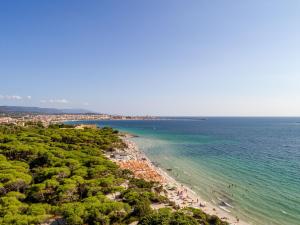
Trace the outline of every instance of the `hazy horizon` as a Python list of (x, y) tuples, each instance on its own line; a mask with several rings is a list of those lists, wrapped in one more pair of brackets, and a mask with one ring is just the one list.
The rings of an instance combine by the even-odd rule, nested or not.
[(300, 116), (300, 25), (300, 2), (292, 0), (286, 1), (239, 1), (235, 0), (218, 2), (200, 0), (181, 1), (175, 0), (133, 1), (52, 1), (46, 2), (29, 0), (0, 2), (0, 9), (0, 105), (31, 106), (50, 108), (81, 108), (103, 113), (130, 115), (176, 116)]

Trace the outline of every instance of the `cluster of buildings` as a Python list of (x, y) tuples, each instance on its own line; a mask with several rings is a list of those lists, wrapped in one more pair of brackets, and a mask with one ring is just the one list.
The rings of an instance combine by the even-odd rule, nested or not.
[(94, 120), (137, 120), (154, 119), (154, 117), (150, 117), (146, 116), (147, 117), (131, 116), (119, 116), (104, 114), (50, 114), (31, 114), (19, 116), (15, 116), (3, 115), (0, 114), (0, 124), (6, 123), (13, 124), (23, 125), (23, 126), (28, 122), (41, 122), (46, 126), (50, 124), (61, 123), (61, 122), (70, 121)]
[(13, 119), (10, 117), (0, 117), (0, 124), (3, 123), (14, 123), (15, 122), (14, 119)]

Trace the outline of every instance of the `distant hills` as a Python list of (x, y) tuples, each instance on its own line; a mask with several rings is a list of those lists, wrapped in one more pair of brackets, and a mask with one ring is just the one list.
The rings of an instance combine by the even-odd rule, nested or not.
[(95, 114), (95, 112), (89, 111), (91, 110), (81, 109), (66, 109), (48, 108), (33, 107), (17, 106), (0, 106), (0, 113), (6, 113), (4, 114), (15, 113), (24, 113), (43, 114)]

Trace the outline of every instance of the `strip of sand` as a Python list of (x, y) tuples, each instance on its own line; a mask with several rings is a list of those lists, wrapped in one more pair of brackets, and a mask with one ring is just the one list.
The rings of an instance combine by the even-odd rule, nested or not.
[(225, 206), (223, 209), (208, 202), (205, 202), (203, 199), (187, 186), (181, 184), (172, 177), (169, 174), (153, 164), (145, 155), (131, 139), (130, 141), (130, 136), (121, 137), (128, 148), (117, 150), (113, 153), (107, 156), (114, 161), (122, 168), (131, 170), (137, 178), (142, 178), (149, 181), (154, 181), (158, 182), (162, 184), (164, 188), (166, 196), (178, 206), (181, 208), (188, 207), (200, 208), (206, 213), (211, 215), (215, 215), (231, 224), (240, 225), (248, 225), (250, 224), (240, 220), (229, 212), (227, 212)]

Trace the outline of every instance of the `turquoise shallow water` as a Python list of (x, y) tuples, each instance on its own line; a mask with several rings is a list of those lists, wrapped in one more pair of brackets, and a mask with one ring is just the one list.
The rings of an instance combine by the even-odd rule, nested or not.
[(179, 181), (188, 185), (208, 201), (213, 202), (217, 207), (223, 202), (227, 203), (226, 209), (233, 214), (253, 224), (264, 225), (272, 224), (277, 225), (300, 225), (300, 118), (208, 118), (204, 120), (197, 118), (172, 118), (174, 119), (147, 121), (86, 121), (86, 123), (96, 123), (100, 126), (111, 126), (140, 136), (134, 140), (153, 162), (166, 169), (173, 169), (169, 173)]

